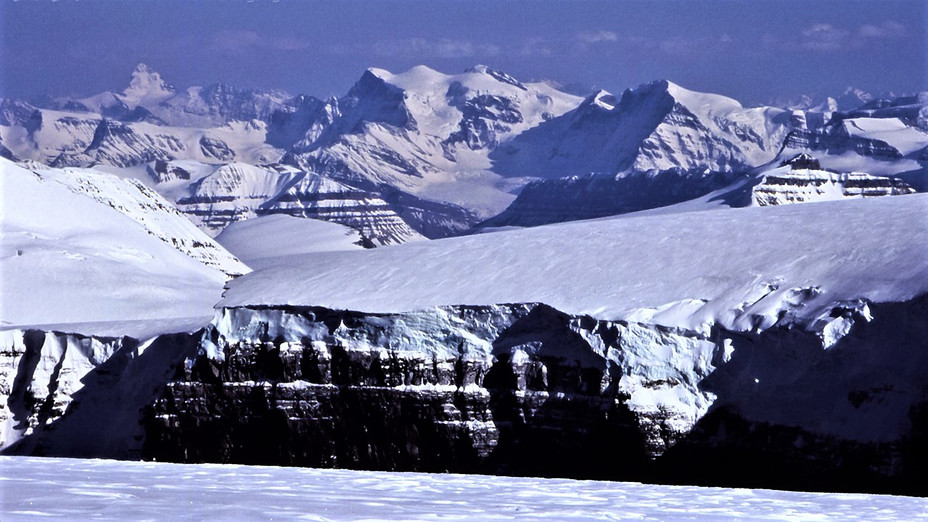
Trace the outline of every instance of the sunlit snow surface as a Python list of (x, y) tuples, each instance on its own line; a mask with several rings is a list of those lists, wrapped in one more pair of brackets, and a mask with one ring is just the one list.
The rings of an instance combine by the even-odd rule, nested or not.
[(928, 517), (928, 499), (862, 494), (830, 494), (738, 489), (647, 485), (632, 483), (442, 474), (396, 473), (223, 465), (187, 465), (94, 460), (0, 457), (0, 517), (3, 521), (48, 519), (169, 520), (263, 520), (453, 519), (486, 520), (545, 518), (563, 520), (594, 519), (681, 520), (765, 519), (786, 520), (913, 520)]

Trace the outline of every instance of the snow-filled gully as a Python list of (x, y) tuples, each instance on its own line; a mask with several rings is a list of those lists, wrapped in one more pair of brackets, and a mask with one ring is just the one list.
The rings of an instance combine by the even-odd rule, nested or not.
[[(822, 489), (863, 489), (925, 494), (923, 481), (913, 479), (928, 459), (923, 449), (928, 436), (928, 362), (923, 342), (928, 336), (928, 297), (903, 303), (844, 302), (811, 324), (791, 323), (787, 313), (773, 324), (755, 318), (754, 326), (713, 324), (699, 331), (565, 314), (544, 304), (439, 307), (408, 313), (370, 314), (313, 307), (248, 307), (221, 309), (204, 332), (163, 336), (141, 344), (130, 338), (101, 338), (35, 330), (2, 332), (0, 391), (7, 399), (0, 410), (4, 453), (153, 459), (183, 462), (231, 462), (367, 469), (471, 472)], [(778, 290), (772, 289), (745, 308), (749, 311)], [(784, 289), (784, 300), (796, 298)]]

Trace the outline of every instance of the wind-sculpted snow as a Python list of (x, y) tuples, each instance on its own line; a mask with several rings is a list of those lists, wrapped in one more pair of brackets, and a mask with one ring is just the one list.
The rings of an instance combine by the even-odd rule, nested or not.
[(231, 275), (246, 272), (247, 268), (202, 232), (153, 191), (135, 182), (88, 170), (59, 171), (47, 170), (28, 171), (4, 159), (2, 163), (2, 255), (0, 261), (2, 280), (2, 326), (44, 324), (208, 316), (221, 291), (223, 283)]

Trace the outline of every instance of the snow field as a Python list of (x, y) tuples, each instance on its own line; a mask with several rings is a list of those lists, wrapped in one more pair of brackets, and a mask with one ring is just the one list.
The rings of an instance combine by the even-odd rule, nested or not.
[(634, 483), (446, 474), (401, 473), (205, 464), (195, 465), (94, 460), (0, 457), (0, 516), (6, 521), (47, 519), (142, 520), (506, 520), (546, 519), (551, 520), (844, 520), (917, 520), (928, 516), (928, 499), (864, 494), (837, 494), (653, 485)]

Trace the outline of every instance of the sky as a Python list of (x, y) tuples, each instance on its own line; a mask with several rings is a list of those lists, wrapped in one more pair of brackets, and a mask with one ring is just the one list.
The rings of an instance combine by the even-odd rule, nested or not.
[(0, 0), (0, 96), (30, 99), (41, 96), (82, 96), (124, 88), (135, 65), (144, 61), (178, 89), (221, 81), (239, 86), (326, 97), (344, 95), (369, 66), (399, 72), (421, 63), (446, 73), (458, 73), (475, 64), (486, 64), (524, 81), (552, 80), (572, 88), (603, 88), (615, 93), (655, 79), (668, 79), (690, 89), (724, 94), (752, 104), (806, 94), (838, 96), (850, 85), (871, 92), (909, 93), (928, 89), (928, 3), (923, 0), (835, 1), (734, 1), (466, 0), (425, 1), (419, 0), (323, 1), (271, 0)]

